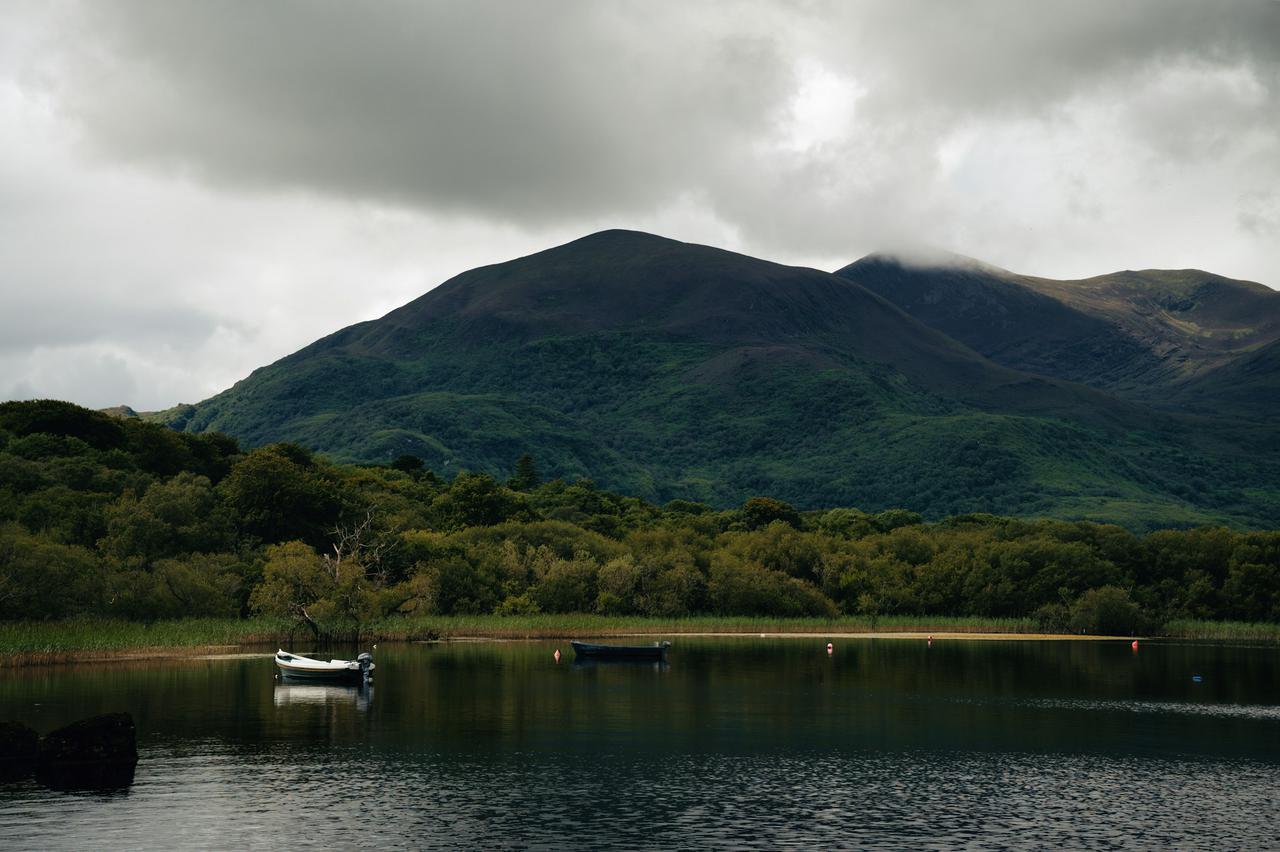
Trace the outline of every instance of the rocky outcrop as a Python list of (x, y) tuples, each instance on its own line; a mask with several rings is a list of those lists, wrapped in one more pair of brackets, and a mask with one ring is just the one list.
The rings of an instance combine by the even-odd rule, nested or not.
[(136, 731), (132, 717), (127, 713), (113, 713), (88, 718), (51, 732), (39, 742), (38, 756), (41, 764), (137, 763)]
[(0, 780), (8, 780), (19, 779), (31, 773), (36, 763), (39, 737), (36, 731), (19, 722), (0, 722)]
[(34, 730), (18, 722), (0, 722), (0, 780), (20, 780), (34, 773), (38, 781), (54, 789), (117, 789), (131, 784), (137, 759), (136, 730), (132, 717), (126, 713), (113, 713), (88, 718), (56, 730), (41, 739)]

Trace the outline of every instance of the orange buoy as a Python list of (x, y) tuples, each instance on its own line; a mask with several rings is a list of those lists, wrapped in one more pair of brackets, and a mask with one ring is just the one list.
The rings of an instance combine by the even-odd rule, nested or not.
[(827, 652), (829, 655), (834, 653), (833, 652), (834, 648), (832, 643), (828, 643), (827, 646)]
[(561, 660), (561, 653), (559, 649), (554, 650), (554, 658), (557, 663)]

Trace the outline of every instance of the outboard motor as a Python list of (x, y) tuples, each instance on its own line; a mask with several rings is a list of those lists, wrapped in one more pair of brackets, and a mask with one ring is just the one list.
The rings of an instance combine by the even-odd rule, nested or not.
[(371, 653), (364, 652), (358, 655), (357, 660), (365, 682), (372, 681), (372, 674), (375, 667)]

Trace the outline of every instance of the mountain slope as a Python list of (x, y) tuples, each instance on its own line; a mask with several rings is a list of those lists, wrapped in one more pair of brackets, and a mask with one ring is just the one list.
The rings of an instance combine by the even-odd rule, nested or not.
[(926, 264), (907, 263), (892, 257), (873, 254), (835, 273), (879, 294), (914, 317), (960, 341), (997, 362), (1016, 369), (1085, 383), (1132, 399), (1197, 410), (1196, 400), (1207, 397), (1189, 388), (1203, 378), (1217, 374), (1202, 387), (1216, 386), (1237, 403), (1231, 413), (1264, 417), (1275, 413), (1274, 400), (1254, 398), (1243, 391), (1221, 388), (1235, 374), (1227, 368), (1280, 338), (1280, 295), (1260, 284), (1232, 280), (1195, 270), (1123, 272), (1068, 282), (1018, 275), (961, 258)]
[(469, 468), (503, 475), (515, 457), (528, 450), (553, 475), (594, 477), (605, 485), (656, 499), (685, 497), (727, 504), (764, 492), (807, 506), (855, 503), (871, 509), (900, 504), (936, 514), (977, 510), (1023, 513), (1051, 511), (1153, 524), (1228, 519), (1251, 524), (1266, 513), (1267, 494), (1239, 490), (1262, 462), (1221, 459), (1189, 425), (1080, 385), (1008, 369), (907, 315), (888, 301), (845, 278), (634, 232), (608, 231), (517, 260), (465, 272), (379, 320), (352, 325), (262, 369), (208, 401), (163, 413), (179, 429), (228, 431), (252, 444), (294, 439), (342, 458), (379, 461), (414, 452), (439, 472)]

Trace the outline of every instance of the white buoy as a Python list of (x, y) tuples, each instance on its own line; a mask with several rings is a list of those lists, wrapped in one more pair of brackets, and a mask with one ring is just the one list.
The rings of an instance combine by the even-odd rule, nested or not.
[(827, 652), (829, 655), (833, 654), (834, 648), (832, 643), (828, 643), (827, 646)]

